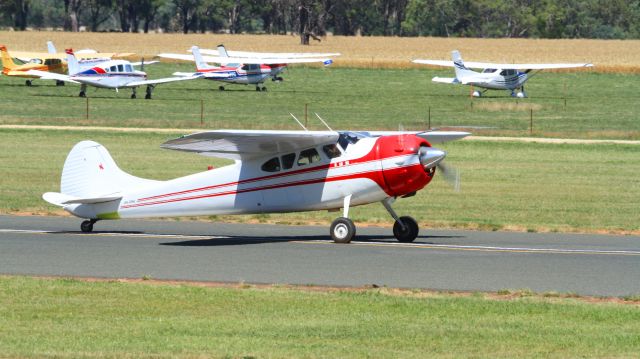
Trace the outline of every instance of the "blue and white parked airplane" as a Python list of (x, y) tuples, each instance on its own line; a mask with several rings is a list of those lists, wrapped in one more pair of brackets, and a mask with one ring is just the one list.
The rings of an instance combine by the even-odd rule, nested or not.
[[(524, 83), (539, 71), (546, 69), (560, 69), (592, 67), (592, 63), (566, 63), (544, 64), (504, 64), (477, 62), (463, 62), (460, 54), (456, 49), (452, 53), (452, 61), (415, 59), (411, 62), (416, 63), (436, 66), (455, 67), (456, 78), (433, 77), (432, 81), (441, 83), (470, 85), (485, 89), (483, 92), (477, 90), (473, 92), (473, 97), (481, 97), (483, 93), (490, 89), (495, 90), (507, 90), (511, 91), (511, 96), (521, 98), (527, 97), (524, 87)], [(482, 71), (478, 72), (471, 70), (471, 68), (482, 69)]]
[[(164, 78), (149, 80), (146, 73), (142, 71), (135, 70), (134, 67), (139, 65), (144, 66), (144, 62), (132, 63), (126, 60), (113, 60), (105, 59), (105, 61), (99, 62), (92, 67), (87, 69), (82, 67), (71, 49), (66, 50), (68, 66), (68, 75), (58, 74), (44, 71), (34, 70), (27, 71), (28, 74), (40, 77), (41, 79), (62, 81), (79, 84), (81, 85), (79, 96), (86, 97), (86, 92), (87, 86), (114, 89), (117, 91), (121, 88), (131, 88), (132, 92), (131, 99), (136, 98), (136, 91), (138, 86), (147, 86), (145, 99), (151, 99), (151, 95), (153, 90), (157, 84), (177, 81), (192, 80), (200, 77), (200, 75)], [(157, 61), (146, 63), (149, 64)]]

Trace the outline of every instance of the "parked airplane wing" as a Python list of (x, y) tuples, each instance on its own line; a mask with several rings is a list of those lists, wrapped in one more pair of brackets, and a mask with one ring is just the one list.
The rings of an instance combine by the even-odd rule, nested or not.
[(227, 71), (225, 72), (203, 72), (199, 73), (187, 72), (175, 72), (172, 74), (173, 76), (186, 77), (190, 77), (198, 75), (205, 78), (218, 78), (222, 79), (229, 78), (233, 77), (235, 75)]
[(447, 78), (439, 77), (435, 77), (431, 79), (433, 80), (431, 81), (435, 82), (451, 84), (460, 84), (461, 82), (456, 78)]
[[(585, 67), (591, 67), (594, 65), (590, 63), (566, 63), (544, 64), (506, 64), (464, 61), (464, 66), (468, 68), (483, 69), (491, 68), (496, 69), (534, 70), (576, 68)], [(411, 62), (415, 63), (436, 66), (451, 67), (455, 66), (453, 61), (439, 60), (416, 59)]]
[(218, 130), (191, 134), (165, 142), (161, 146), (162, 148), (182, 151), (193, 152), (207, 156), (237, 160), (244, 160), (284, 152), (294, 151), (307, 148), (326, 143), (335, 143), (338, 139), (338, 133), (330, 131), (277, 131), (255, 130)]
[[(254, 58), (266, 58), (270, 59), (287, 58), (322, 58), (340, 56), (340, 53), (272, 53), (256, 52), (238, 51), (226, 50), (227, 54), (231, 57)], [(200, 52), (204, 55), (209, 55), (218, 56), (220, 52), (216, 49), (200, 49)], [(193, 51), (190, 48), (188, 51), (189, 52)]]
[(36, 76), (43, 80), (53, 80), (62, 81), (66, 82), (79, 84), (80, 83), (76, 81), (71, 79), (68, 75), (59, 74), (45, 71), (35, 70), (29, 70), (25, 73), (31, 75)]
[(459, 140), (472, 134), (468, 132), (458, 131), (439, 131), (433, 130), (435, 131), (373, 131), (367, 132), (372, 136), (376, 137), (381, 136), (386, 136), (404, 134), (412, 134), (422, 138), (426, 140), (432, 144), (436, 143), (440, 143)]
[[(329, 65), (334, 61), (328, 58), (292, 58), (280, 57), (276, 58), (250, 57), (231, 57), (209, 56), (203, 56), (203, 60), (207, 62), (214, 63), (231, 64), (229, 63), (248, 64), (258, 64), (271, 65), (282, 64), (305, 63), (322, 63), (325, 65)], [(158, 57), (189, 61), (195, 61), (194, 55), (182, 54), (162, 53), (157, 55)]]
[(128, 83), (125, 87), (134, 87), (146, 85), (150, 85), (180, 81), (190, 80), (197, 79), (203, 77), (201, 74), (196, 73), (194, 76), (187, 76), (177, 77), (163, 78), (150, 80), (136, 81)]

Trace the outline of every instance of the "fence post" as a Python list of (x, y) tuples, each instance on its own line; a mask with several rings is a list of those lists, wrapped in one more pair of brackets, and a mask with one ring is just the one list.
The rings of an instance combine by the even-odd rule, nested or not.
[(86, 120), (89, 120), (89, 99), (90, 98), (86, 97)]
[(309, 126), (308, 125), (308, 105), (309, 104), (305, 103), (304, 113), (305, 121), (305, 127)]
[(530, 111), (530, 135), (532, 135), (533, 131), (533, 109), (531, 106)]
[(200, 122), (201, 126), (203, 126), (204, 114), (204, 102), (202, 98), (200, 101), (201, 106), (200, 107)]
[(431, 108), (432, 107), (428, 106), (428, 128), (430, 131), (431, 127)]

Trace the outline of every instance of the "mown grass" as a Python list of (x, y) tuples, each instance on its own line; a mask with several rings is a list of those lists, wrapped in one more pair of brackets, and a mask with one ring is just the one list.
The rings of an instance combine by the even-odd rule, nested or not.
[(38, 279), (22, 277), (1, 277), (0, 283), (0, 351), (3, 356), (30, 357), (317, 357), (448, 357), (634, 357), (640, 350), (640, 313), (634, 305), (608, 304), (592, 304), (569, 299), (530, 297), (507, 300), (488, 299), (482, 295), (464, 297), (436, 294), (428, 296), (392, 295), (383, 290), (322, 292), (282, 288), (216, 288), (181, 285), (104, 282), (87, 282), (70, 279)]
[[(284, 83), (267, 82), (268, 93), (256, 93), (253, 86), (227, 86), (228, 91), (217, 91), (219, 82), (200, 80), (160, 85), (155, 90), (153, 100), (129, 100), (130, 90), (88, 90), (89, 119), (86, 118), (87, 100), (78, 98), (78, 86), (57, 87), (51, 82), (36, 81), (37, 86), (26, 87), (22, 79), (0, 77), (0, 124), (42, 124), (137, 127), (212, 128), (300, 129), (289, 115), (290, 111), (304, 121), (304, 105), (308, 103), (307, 125), (315, 130), (324, 128), (312, 113), (317, 112), (335, 129), (397, 129), (401, 125), (408, 129), (457, 126), (470, 127), (475, 134), (591, 138), (640, 139), (640, 124), (637, 120), (640, 104), (632, 90), (640, 75), (588, 73), (540, 73), (527, 84), (530, 99), (512, 99), (506, 91), (489, 91), (486, 98), (470, 100), (468, 86), (453, 86), (431, 83), (432, 76), (452, 76), (452, 71), (423, 69), (389, 70), (371, 69), (292, 67), (284, 76)], [(190, 64), (159, 64), (147, 66), (151, 78), (169, 76), (175, 71), (193, 71)], [(533, 109), (533, 132), (530, 132), (531, 114)], [(201, 126), (201, 108), (204, 114)]]
[[(439, 176), (415, 197), (399, 200), (394, 206), (399, 213), (414, 216), (426, 228), (443, 227), (545, 231), (592, 231), (631, 232), (640, 230), (640, 177), (640, 145), (571, 145), (500, 142), (459, 141), (441, 145), (448, 153), (447, 162), (459, 168), (462, 175), (462, 191), (456, 194)], [(168, 179), (205, 170), (208, 165), (221, 166), (228, 162), (191, 154), (159, 149), (161, 143), (178, 135), (147, 133), (124, 133), (91, 131), (33, 130), (6, 130), (0, 131), (0, 172), (5, 173), (0, 182), (0, 213), (45, 213), (59, 210), (43, 201), (40, 196), (45, 192), (58, 190), (61, 170), (68, 151), (77, 142), (84, 139), (93, 139), (105, 145), (121, 168), (137, 176), (158, 179)], [(292, 224), (311, 223), (330, 223), (338, 214), (326, 212), (270, 214), (256, 216), (216, 217), (215, 220), (275, 222)], [(391, 218), (380, 204), (352, 208), (351, 215), (357, 223), (391, 224)]]

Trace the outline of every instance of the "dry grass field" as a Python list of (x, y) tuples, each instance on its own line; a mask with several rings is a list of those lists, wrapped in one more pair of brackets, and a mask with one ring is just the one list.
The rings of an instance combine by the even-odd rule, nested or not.
[(588, 71), (626, 73), (640, 73), (640, 40), (571, 40), (444, 38), (354, 37), (328, 36), (320, 42), (315, 41), (309, 46), (300, 46), (298, 37), (293, 35), (163, 34), (84, 33), (42, 32), (38, 31), (18, 32), (1, 31), (0, 44), (7, 45), (9, 49), (29, 51), (44, 51), (46, 40), (53, 40), (59, 49), (70, 47), (78, 49), (93, 48), (102, 51), (134, 52), (140, 56), (151, 57), (160, 52), (182, 52), (194, 44), (204, 48), (212, 48), (222, 43), (230, 49), (250, 51), (283, 52), (339, 52), (343, 54), (334, 66), (372, 68), (409, 68), (420, 66), (411, 64), (409, 60), (415, 58), (449, 59), (450, 50), (459, 49), (466, 60), (514, 63), (545, 62), (593, 62), (597, 67)]

